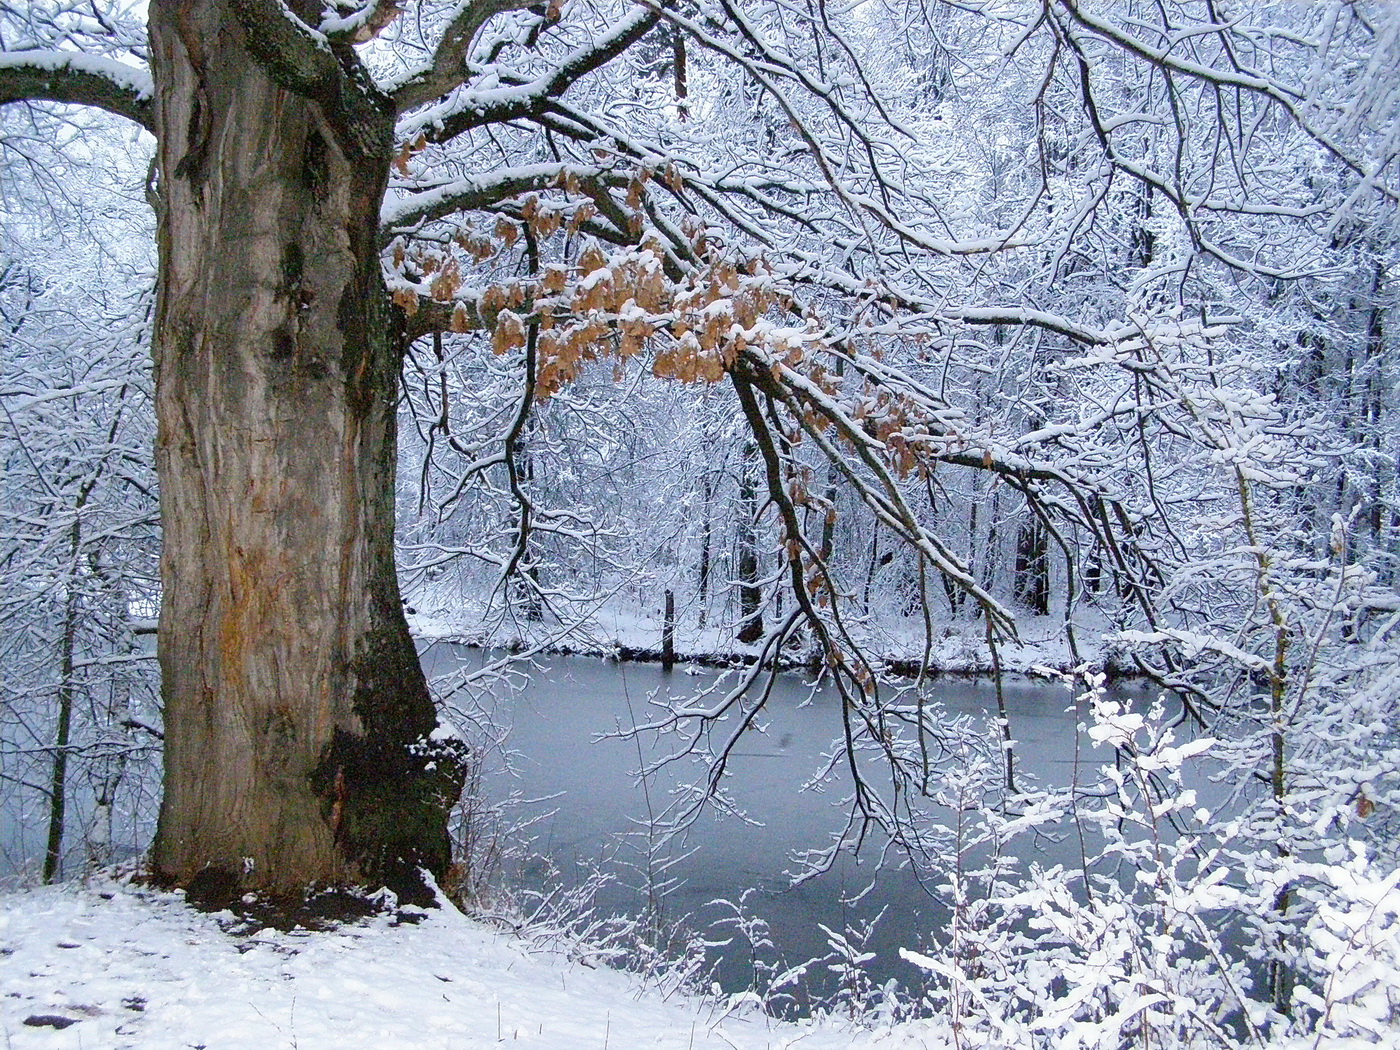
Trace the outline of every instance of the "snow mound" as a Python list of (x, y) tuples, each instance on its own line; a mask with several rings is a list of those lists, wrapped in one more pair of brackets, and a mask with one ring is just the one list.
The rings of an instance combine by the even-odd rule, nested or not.
[(7, 1050), (126, 1048), (186, 1050), (409, 1048), (468, 1050), (500, 1044), (556, 1050), (637, 1050), (641, 1048), (769, 1050), (800, 1045), (804, 1049), (937, 1047), (945, 1042), (923, 1024), (857, 1030), (830, 1019), (797, 1025), (676, 995), (663, 999), (627, 974), (577, 964), (445, 908), (428, 912), (414, 925), (386, 916), (324, 932), (261, 930), (240, 936), (224, 932), (232, 917), (198, 913), (179, 896), (109, 881), (0, 895), (0, 1041)]

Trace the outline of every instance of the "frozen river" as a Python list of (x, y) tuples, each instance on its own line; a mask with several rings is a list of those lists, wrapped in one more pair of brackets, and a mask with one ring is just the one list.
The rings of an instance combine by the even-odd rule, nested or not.
[[(635, 914), (647, 908), (647, 868), (670, 881), (662, 914), (702, 927), (728, 913), (716, 899), (737, 900), (749, 891), (745, 909), (768, 922), (777, 951), (788, 965), (828, 953), (826, 926), (838, 932), (884, 913), (865, 949), (878, 955), (870, 967), (877, 979), (916, 980), (916, 969), (898, 958), (899, 947), (923, 948), (947, 914), (935, 890), (892, 862), (877, 873), (875, 847), (800, 886), (791, 886), (797, 852), (825, 846), (844, 820), (849, 783), (839, 776), (814, 788), (809, 784), (840, 730), (840, 701), (830, 690), (812, 690), (801, 675), (783, 676), (767, 705), (763, 732), (749, 735), (738, 747), (724, 785), (747, 819), (707, 810), (678, 845), (656, 854), (647, 830), (648, 816), (663, 812), (680, 786), (704, 776), (701, 763), (677, 762), (642, 783), (635, 772), (676, 744), (675, 736), (618, 737), (620, 731), (656, 718), (661, 696), (692, 694), (715, 681), (715, 671), (666, 673), (655, 664), (628, 664), (581, 657), (541, 658), (528, 682), (499, 713), (510, 722), (511, 772), (495, 768), (487, 780), (488, 795), (548, 799), (524, 811), (544, 815), (530, 829), (533, 850), (548, 857), (572, 879), (580, 862), (613, 871), (618, 881), (599, 901), (604, 907)], [(1003, 687), (1023, 782), (1069, 785), (1077, 761), (1091, 765), (1110, 758), (1078, 737), (1073, 692), (1063, 684), (1008, 676)], [(942, 678), (929, 683), (929, 693), (953, 719), (961, 715), (982, 722), (997, 709), (994, 686), (986, 679)], [(1026, 838), (1021, 848), (1022, 862), (1074, 863), (1079, 855), (1070, 845)], [(729, 991), (747, 987), (751, 972), (747, 949), (722, 951), (718, 977)], [(481, 652), (440, 645), (424, 655), (430, 670), (440, 673), (455, 664), (479, 666)]]

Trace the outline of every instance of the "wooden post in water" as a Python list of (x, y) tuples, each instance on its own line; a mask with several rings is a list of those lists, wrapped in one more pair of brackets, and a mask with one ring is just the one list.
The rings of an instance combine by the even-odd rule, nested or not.
[(675, 609), (674, 592), (668, 588), (664, 593), (664, 612), (662, 638), (662, 664), (663, 670), (668, 671), (672, 670), (675, 660), (674, 636), (675, 618)]

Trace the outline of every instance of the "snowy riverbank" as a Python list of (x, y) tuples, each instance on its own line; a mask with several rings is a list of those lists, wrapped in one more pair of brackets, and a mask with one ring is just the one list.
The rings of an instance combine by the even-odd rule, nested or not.
[[(663, 616), (660, 608), (605, 606), (580, 614), (568, 624), (552, 619), (537, 621), (486, 615), (481, 603), (446, 591), (419, 590), (408, 601), (408, 621), (414, 636), (424, 641), (441, 640), (479, 647), (655, 661), (662, 656)], [(899, 674), (915, 674), (921, 661), (934, 674), (989, 674), (995, 669), (982, 621), (952, 622), (937, 627), (926, 655), (921, 627), (908, 617), (869, 617), (856, 627), (865, 651)], [(1117, 665), (1109, 623), (1097, 614), (1084, 613), (1074, 628), (1077, 653), (1069, 646), (1061, 619), (1053, 617), (1024, 617), (1019, 641), (1000, 643), (997, 654), (1003, 671), (1027, 674), (1040, 667), (1067, 671), (1082, 663)], [(680, 616), (674, 630), (674, 650), (677, 660), (725, 667), (754, 658), (761, 646), (738, 643), (732, 623), (699, 627), (692, 617)], [(805, 655), (792, 651), (785, 656), (796, 665)]]
[[(484, 1050), (501, 1044), (557, 1050), (949, 1050), (962, 1045), (1014, 1050), (1156, 1046), (1163, 1050), (1255, 1046), (1262, 1050), (1347, 1050), (1396, 1045), (1394, 998), (1397, 948), (1395, 872), (1375, 879), (1358, 857), (1322, 872), (1331, 889), (1304, 949), (1313, 975), (1296, 989), (1305, 1013), (1247, 1037), (1236, 1022), (1211, 1022), (1219, 1006), (1183, 995), (1204, 976), (1182, 958), (1155, 974), (1150, 985), (1176, 989), (1171, 995), (1135, 993), (1155, 959), (1132, 957), (1099, 920), (1112, 923), (1111, 907), (1082, 932), (1096, 941), (1081, 958), (1052, 951), (1043, 959), (1065, 983), (1055, 995), (1035, 995), (1037, 1012), (1021, 1020), (1006, 1012), (1008, 989), (987, 985), (991, 998), (965, 1001), (960, 1034), (942, 1012), (930, 1019), (892, 1022), (877, 1013), (786, 1023), (762, 1015), (745, 996), (705, 1000), (595, 964), (577, 944), (572, 955), (524, 935), (475, 921), (450, 908), (402, 911), (319, 931), (266, 929), (188, 908), (181, 897), (102, 879), (0, 895), (0, 1039), (5, 1050), (381, 1050)], [(1078, 1016), (1081, 1005), (1091, 1012), (1110, 984), (1119, 1006), (1098, 1019)], [(1262, 1021), (1268, 1008), (1255, 1002), (1249, 1011)], [(921, 965), (942, 968), (939, 960), (914, 957)]]
[(408, 1048), (470, 1050), (502, 1043), (553, 1050), (639, 1050), (643, 1048), (770, 1050), (800, 1046), (805, 1050), (936, 1048), (946, 1041), (927, 1023), (864, 1030), (835, 1019), (787, 1025), (756, 1013), (644, 987), (631, 975), (578, 962), (445, 908), (424, 912), (416, 925), (382, 917), (324, 932), (260, 930), (235, 935), (231, 915), (205, 915), (187, 907), (179, 896), (105, 881), (15, 892), (0, 896), (0, 1034), (5, 1050), (127, 1048), (188, 1050)]

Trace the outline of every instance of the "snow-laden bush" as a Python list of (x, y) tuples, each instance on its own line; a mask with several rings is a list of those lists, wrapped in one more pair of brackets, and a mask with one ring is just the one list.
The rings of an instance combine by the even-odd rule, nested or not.
[[(955, 1046), (1097, 1050), (1130, 1046), (1196, 1048), (1249, 1045), (1279, 1048), (1373, 1046), (1400, 1040), (1400, 872), (1382, 873), (1357, 841), (1336, 846), (1318, 860), (1292, 856), (1284, 845), (1260, 846), (1247, 820), (1219, 821), (1199, 800), (1182, 773), (1211, 762), (1217, 742), (1206, 737), (1183, 741), (1165, 722), (1160, 701), (1144, 714), (1105, 697), (1100, 678), (1090, 677), (1088, 735), (1096, 746), (1114, 748), (1114, 763), (1101, 765), (1096, 781), (1065, 792), (1012, 799), (1019, 812), (981, 811), (977, 816), (998, 860), (950, 880), (954, 916), (939, 948), (930, 954), (902, 953), (937, 979), (925, 1006), (947, 1019)], [(1065, 818), (1084, 846), (1084, 864), (1078, 869), (1031, 867), (1022, 873), (1007, 851), (1021, 835), (1066, 833)], [(1285, 967), (1292, 992), (1287, 1016), (1274, 1009), (1279, 966)]]
[(1311, 917), (1303, 930), (1298, 955), (1305, 978), (1295, 990), (1296, 1018), (1278, 1044), (1291, 1050), (1324, 1046), (1334, 1049), (1394, 1045), (1400, 1042), (1400, 869), (1382, 873), (1359, 843), (1352, 843), (1349, 855), (1324, 863), (1293, 863), (1286, 866), (1287, 875), (1301, 885), (1313, 904)]

